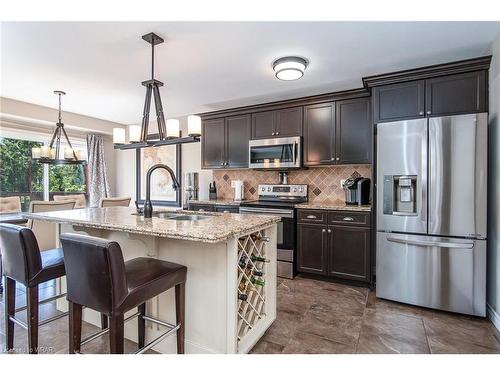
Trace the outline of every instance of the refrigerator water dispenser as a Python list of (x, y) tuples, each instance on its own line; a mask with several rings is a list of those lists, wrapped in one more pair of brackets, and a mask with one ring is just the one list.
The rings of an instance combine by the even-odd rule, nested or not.
[(406, 216), (413, 216), (417, 215), (416, 193), (417, 187), (417, 175), (384, 175), (384, 199), (383, 204), (384, 210), (384, 214)]

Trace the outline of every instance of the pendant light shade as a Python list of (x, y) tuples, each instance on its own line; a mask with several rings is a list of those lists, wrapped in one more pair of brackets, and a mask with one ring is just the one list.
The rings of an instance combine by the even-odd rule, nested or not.
[(191, 136), (201, 136), (201, 117), (196, 115), (191, 115), (189, 116), (188, 117), (188, 135)]
[(166, 132), (167, 139), (169, 139), (178, 138), (180, 134), (180, 127), (179, 120), (175, 119), (168, 119), (166, 122), (166, 128), (167, 134)]

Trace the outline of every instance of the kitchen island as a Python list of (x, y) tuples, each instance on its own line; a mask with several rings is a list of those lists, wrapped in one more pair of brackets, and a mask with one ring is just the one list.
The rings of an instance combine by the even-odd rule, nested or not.
[[(167, 211), (158, 213), (150, 219), (145, 219), (129, 207), (109, 207), (27, 214), (27, 218), (50, 221), (58, 223), (58, 233), (74, 232), (116, 241), (121, 245), (125, 260), (137, 257), (152, 257), (185, 265), (188, 269), (186, 285), (186, 321), (185, 325), (186, 353), (247, 353), (255, 344), (276, 318), (276, 251), (277, 232), (276, 227), (279, 217), (259, 215), (246, 215), (223, 213), (197, 213), (189, 211)], [(175, 322), (174, 294), (173, 289), (147, 303), (147, 314), (164, 321)], [(155, 346), (154, 350), (164, 353), (176, 353), (175, 334)], [(146, 343), (161, 335), (164, 329), (154, 323), (146, 322)], [(125, 337), (137, 343), (137, 323), (135, 319), (125, 324)], [(89, 309), (84, 309), (84, 320), (100, 326), (100, 315)], [(264, 272), (258, 285), (251, 281), (254, 269)], [(66, 310), (66, 301), (59, 300), (57, 309)], [(60, 289), (65, 290), (65, 279), (58, 284)], [(247, 300), (240, 299), (242, 293)], [(258, 259), (265, 258), (266, 263)]]

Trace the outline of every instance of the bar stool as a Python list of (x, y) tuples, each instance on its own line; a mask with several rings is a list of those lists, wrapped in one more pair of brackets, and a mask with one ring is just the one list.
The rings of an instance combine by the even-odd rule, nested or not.
[[(5, 294), (5, 305), (6, 349), (11, 350), (14, 344), (14, 323), (28, 330), (28, 339), (29, 353), (34, 354), (38, 353), (38, 327), (67, 315), (69, 313), (63, 313), (39, 322), (39, 305), (52, 301), (65, 296), (65, 294), (61, 294), (39, 301), (39, 284), (64, 276), (65, 270), (62, 249), (58, 248), (40, 252), (36, 238), (31, 229), (25, 227), (9, 224), (0, 224), (0, 245), (3, 255)], [(16, 295), (16, 282), (23, 284), (27, 290), (27, 306), (16, 309), (15, 305)], [(15, 313), (27, 309), (27, 325), (15, 317)]]
[[(110, 353), (124, 353), (124, 322), (138, 317), (138, 353), (142, 353), (177, 331), (177, 353), (184, 354), (185, 286), (187, 268), (181, 265), (156, 259), (143, 257), (124, 261), (120, 245), (116, 242), (77, 234), (64, 234), (60, 236), (65, 259), (67, 284), (67, 299), (69, 303), (69, 353), (79, 353), (82, 345), (108, 332), (110, 333)], [(146, 315), (146, 302), (175, 286), (176, 325), (172, 325)], [(107, 315), (111, 326), (81, 341), (82, 306), (87, 307)], [(169, 328), (169, 330), (145, 346), (145, 321), (151, 321)], [(135, 307), (139, 310), (125, 320), (124, 314)]]

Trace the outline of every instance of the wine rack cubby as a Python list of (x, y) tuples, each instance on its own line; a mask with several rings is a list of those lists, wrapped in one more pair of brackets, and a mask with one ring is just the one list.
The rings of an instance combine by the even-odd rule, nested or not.
[(237, 266), (238, 274), (238, 312), (237, 323), (238, 341), (244, 338), (261, 319), (265, 317), (266, 309), (266, 286), (267, 256), (266, 245), (269, 239), (262, 230), (250, 234), (238, 239), (238, 262)]

